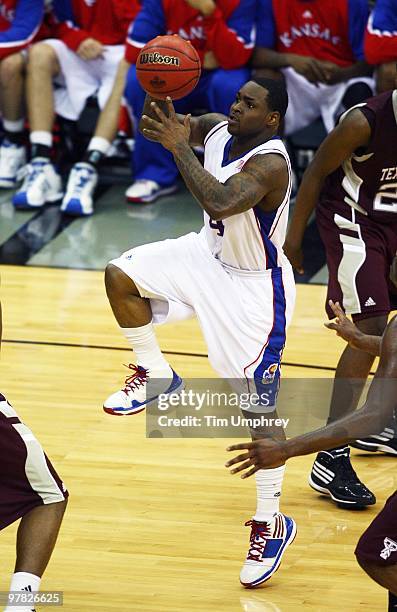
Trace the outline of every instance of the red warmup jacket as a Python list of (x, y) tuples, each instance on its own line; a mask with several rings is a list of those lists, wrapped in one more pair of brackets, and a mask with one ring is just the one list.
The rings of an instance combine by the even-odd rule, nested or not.
[(141, 48), (150, 40), (158, 35), (177, 34), (183, 38), (190, 41), (197, 51), (202, 62), (205, 52), (209, 51), (213, 52), (219, 65), (225, 69), (239, 68), (247, 63), (253, 51), (255, 34), (256, 0), (217, 0), (215, 12), (210, 17), (203, 17), (201, 13), (183, 0), (145, 0), (141, 10), (132, 25), (127, 38), (126, 51), (126, 58), (128, 62), (135, 63)]
[(88, 38), (93, 38), (102, 43), (108, 45), (124, 44), (129, 26), (140, 9), (140, 4), (138, 0), (54, 0), (53, 9), (57, 23), (53, 34), (65, 43), (71, 50), (76, 51), (82, 42)]

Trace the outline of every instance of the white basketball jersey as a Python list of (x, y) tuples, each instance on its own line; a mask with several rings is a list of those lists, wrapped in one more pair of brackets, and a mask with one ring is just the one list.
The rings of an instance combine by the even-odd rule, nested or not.
[(288, 168), (289, 181), (284, 198), (275, 211), (265, 212), (257, 206), (245, 212), (234, 215), (222, 221), (214, 221), (204, 211), (204, 226), (200, 232), (213, 255), (223, 263), (232, 267), (243, 270), (259, 271), (274, 268), (285, 265), (290, 266), (288, 261), (282, 250), (286, 235), (291, 187), (291, 166), (288, 154), (282, 140), (278, 137), (273, 138), (265, 143), (258, 146), (239, 157), (230, 161), (228, 159), (233, 138), (227, 129), (227, 120), (216, 125), (208, 134), (204, 142), (205, 147), (204, 166), (216, 179), (222, 183), (241, 170), (245, 163), (252, 157), (259, 154), (279, 154), (285, 158)]

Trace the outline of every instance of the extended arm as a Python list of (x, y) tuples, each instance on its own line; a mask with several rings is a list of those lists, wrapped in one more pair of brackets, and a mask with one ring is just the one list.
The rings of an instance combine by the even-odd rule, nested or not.
[(259, 155), (252, 157), (244, 166), (243, 170), (229, 178), (225, 183), (221, 183), (206, 170), (202, 166), (189, 146), (190, 124), (190, 115), (185, 116), (183, 124), (179, 123), (173, 107), (171, 99), (167, 98), (168, 114), (167, 117), (155, 102), (151, 104), (158, 117), (158, 122), (146, 116), (142, 116), (143, 132), (148, 138), (160, 142), (166, 148), (172, 152), (176, 163), (188, 187), (203, 209), (215, 220), (221, 220), (250, 209), (272, 191), (280, 189), (286, 178), (287, 169), (285, 161), (281, 156), (269, 154), (265, 156)]
[(322, 187), (327, 176), (333, 172), (358, 149), (368, 145), (371, 134), (371, 128), (363, 113), (358, 109), (353, 109), (334, 129), (322, 143), (311, 163), (305, 171), (298, 193), (284, 248), (286, 253), (292, 264), (298, 271), (303, 272), (301, 246), (305, 229), (309, 218), (317, 203)]
[(382, 342), (379, 366), (369, 389), (367, 399), (362, 408), (327, 426), (312, 432), (284, 441), (266, 439), (230, 446), (228, 450), (238, 450), (245, 449), (246, 452), (227, 462), (226, 468), (238, 463), (238, 467), (233, 469), (232, 473), (240, 472), (249, 467), (248, 471), (243, 474), (243, 478), (250, 476), (259, 469), (269, 468), (295, 456), (305, 455), (351, 442), (359, 438), (366, 437), (382, 431), (392, 417), (397, 404), (397, 316), (386, 327)]

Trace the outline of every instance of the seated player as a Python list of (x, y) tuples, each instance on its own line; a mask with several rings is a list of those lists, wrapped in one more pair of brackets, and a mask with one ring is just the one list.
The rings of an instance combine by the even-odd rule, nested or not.
[[(204, 212), (204, 226), (199, 234), (193, 232), (180, 238), (145, 245), (126, 252), (107, 266), (105, 278), (107, 295), (121, 331), (135, 352), (138, 366), (132, 365), (123, 389), (112, 394), (104, 403), (104, 411), (116, 415), (132, 415), (140, 412), (162, 392), (177, 392), (184, 384), (162, 354), (152, 325), (197, 316), (207, 344), (210, 363), (222, 378), (239, 380), (245, 388), (261, 390), (265, 384), (270, 400), (267, 408), (261, 405), (257, 409), (274, 414), (280, 375), (280, 363), (295, 299), (295, 288), (292, 270), (282, 248), (287, 225), (291, 179), (291, 165), (286, 150), (278, 132), (288, 104), (287, 92), (282, 82), (265, 79), (248, 82), (241, 87), (231, 107), (229, 117), (216, 114), (208, 114), (195, 118), (175, 114), (171, 100), (155, 103), (147, 96), (140, 125), (144, 136), (166, 148), (171, 154), (187, 186)], [(278, 511), (285, 466), (281, 462), (271, 470), (257, 474), (257, 509), (253, 520), (247, 523), (251, 528), (250, 548), (239, 579), (245, 587), (256, 586), (269, 579), (277, 569), (287, 546), (294, 540), (296, 529), (295, 522)], [(204, 168), (192, 150), (191, 145), (204, 145)], [(156, 381), (157, 393), (150, 392), (150, 381)]]
[(373, 94), (373, 79), (368, 77), (373, 70), (364, 62), (363, 39), (368, 17), (368, 0), (259, 0), (258, 33), (252, 64), (257, 69), (281, 71), (286, 81), (290, 101), (285, 122), (285, 133), (288, 135), (307, 126), (321, 116), (327, 131), (331, 130), (335, 124), (335, 118), (340, 111), (364, 100)]
[[(199, 53), (203, 70), (199, 84), (191, 94), (175, 102), (177, 112), (186, 113), (195, 109), (207, 109), (212, 112), (227, 114), (237, 91), (248, 80), (250, 72), (246, 65), (251, 56), (254, 44), (254, 25), (256, 5), (255, 0), (218, 0), (146, 0), (129, 33), (126, 50), (126, 60), (132, 64), (128, 74), (125, 96), (134, 117), (139, 118), (142, 112), (145, 97), (145, 93), (137, 81), (135, 65), (139, 53), (144, 44), (158, 35), (179, 34), (183, 39), (188, 39)], [(172, 194), (177, 187), (178, 170), (170, 153), (157, 144), (146, 140), (141, 134), (137, 132), (132, 159), (134, 182), (126, 192), (127, 201), (133, 203), (151, 202), (162, 196)]]
[[(25, 180), (13, 200), (16, 209), (37, 208), (48, 202), (58, 201), (63, 195), (61, 178), (51, 161), (52, 129), (55, 112), (68, 120), (77, 120), (89, 97), (96, 93), (100, 109), (104, 107), (111, 93), (124, 51), (124, 43), (127, 30), (139, 7), (137, 0), (125, 0), (115, 3), (110, 0), (99, 0), (87, 3), (83, 0), (66, 1), (54, 0), (54, 12), (58, 22), (55, 32), (57, 37), (35, 45), (30, 49), (27, 80), (27, 100), (30, 126), (31, 160)], [(100, 119), (97, 132), (90, 142), (84, 158), (72, 168), (61, 208), (68, 215), (90, 215), (93, 211), (92, 194), (98, 179), (97, 164), (105, 155), (111, 144), (106, 136), (114, 130), (107, 127), (107, 114)], [(122, 78), (125, 72), (120, 67)]]
[[(330, 424), (323, 428), (286, 441), (272, 440), (257, 440), (253, 442), (233, 445), (226, 450), (230, 451), (241, 450), (246, 451), (226, 463), (226, 467), (237, 466), (232, 469), (232, 473), (244, 472), (243, 479), (263, 469), (270, 468), (293, 457), (303, 455), (354, 442), (358, 438), (364, 438), (375, 432), (382, 432), (383, 428), (390, 422), (397, 407), (397, 317), (393, 318), (388, 325), (382, 338), (364, 334), (348, 320), (339, 304), (330, 302), (330, 307), (336, 317), (336, 321), (325, 325), (334, 330), (354, 348), (367, 352), (372, 355), (380, 355), (379, 365), (369, 390), (366, 402), (361, 409)], [(389, 612), (397, 609), (397, 490), (387, 501), (384, 507), (361, 536), (355, 551), (358, 562), (364, 571), (376, 582), (389, 591)]]
[[(21, 518), (17, 533), (17, 543), (15, 571), (11, 581), (10, 592), (30, 592), (39, 590), (41, 579), (49, 561), (54, 548), (67, 504), (68, 492), (45, 454), (40, 444), (28, 427), (21, 422), (16, 412), (4, 396), (0, 395), (0, 531)], [(16, 606), (15, 603), (6, 607), (5, 612), (34, 612), (34, 606), (25, 604)], [(0, 308), (0, 342), (1, 338), (1, 306)]]
[(376, 74), (376, 85), (378, 94), (394, 88), (397, 75), (396, 69), (397, 55), (397, 4), (392, 0), (377, 0), (375, 6), (370, 15), (365, 36), (365, 43), (364, 47), (366, 60), (370, 64), (377, 65)]
[(0, 79), (1, 93), (0, 110), (4, 135), (0, 148), (0, 188), (11, 188), (15, 186), (26, 162), (25, 149), (23, 145), (24, 131), (24, 81), (26, 57), (25, 49), (37, 37), (43, 17), (44, 0), (12, 0), (3, 4), (0, 13)]

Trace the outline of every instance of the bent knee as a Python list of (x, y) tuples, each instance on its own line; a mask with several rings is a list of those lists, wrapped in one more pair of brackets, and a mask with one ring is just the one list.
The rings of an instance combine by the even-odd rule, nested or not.
[(380, 93), (394, 89), (395, 87), (397, 75), (396, 64), (393, 62), (380, 65), (377, 70), (376, 75), (376, 84), (377, 92)]
[(0, 63), (0, 79), (3, 86), (6, 86), (15, 76), (20, 74), (24, 71), (25, 65), (25, 60), (22, 53), (15, 53), (3, 59)]
[(132, 279), (126, 274), (117, 266), (111, 263), (106, 266), (105, 273), (105, 284), (106, 290), (108, 294), (129, 294), (127, 295), (135, 294), (137, 291), (136, 287)]
[(44, 70), (49, 71), (53, 74), (57, 74), (59, 70), (58, 60), (55, 52), (52, 47), (44, 42), (33, 45), (29, 50), (28, 59), (28, 70)]

